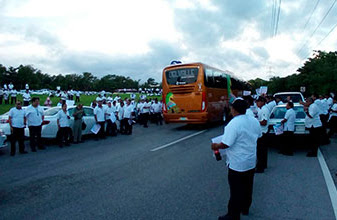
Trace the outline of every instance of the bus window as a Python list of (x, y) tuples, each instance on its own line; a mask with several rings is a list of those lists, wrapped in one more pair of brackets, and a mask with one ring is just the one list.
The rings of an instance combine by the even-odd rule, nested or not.
[(166, 71), (166, 79), (168, 84), (171, 85), (182, 85), (194, 83), (196, 82), (198, 75), (198, 68), (186, 68), (184, 69), (179, 69)]
[(205, 74), (205, 86), (211, 88), (227, 88), (227, 78), (226, 73), (215, 70), (210, 69), (206, 69)]

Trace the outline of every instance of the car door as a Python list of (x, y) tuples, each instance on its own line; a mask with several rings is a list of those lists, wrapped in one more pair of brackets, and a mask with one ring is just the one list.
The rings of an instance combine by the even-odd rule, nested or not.
[(89, 107), (83, 107), (85, 115), (83, 118), (83, 122), (84, 121), (86, 125), (86, 129), (84, 130), (83, 130), (82, 134), (84, 135), (89, 134), (91, 133), (91, 129), (94, 125), (96, 123), (95, 120), (94, 116), (94, 112), (93, 108)]

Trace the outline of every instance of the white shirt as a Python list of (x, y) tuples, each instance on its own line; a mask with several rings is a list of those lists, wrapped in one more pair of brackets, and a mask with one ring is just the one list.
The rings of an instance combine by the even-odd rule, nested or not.
[(62, 107), (62, 103), (59, 102), (57, 105), (57, 107)]
[(67, 110), (66, 114), (62, 109), (58, 112), (57, 117), (58, 121), (59, 119), (59, 123), (60, 127), (70, 127), (70, 119), (68, 119), (69, 114)]
[(13, 107), (9, 112), (9, 116), (11, 119), (11, 121), (12, 127), (19, 128), (24, 128), (24, 124), (25, 110), (23, 109), (18, 109), (15, 107)]
[(265, 105), (260, 109), (258, 111), (258, 121), (260, 121), (260, 122), (264, 120), (268, 121), (267, 122), (267, 125), (263, 126), (261, 125), (262, 134), (263, 133), (267, 133), (268, 131), (268, 126), (269, 114), (269, 110), (267, 106)]
[(316, 105), (318, 109), (319, 113), (319, 115), (323, 114), (323, 110), (321, 100), (317, 99), (313, 102), (316, 104)]
[(30, 94), (25, 92), (23, 95), (23, 99), (24, 101), (28, 101), (29, 102), (31, 98)]
[(329, 107), (330, 109), (333, 105), (333, 100), (330, 96), (327, 100)]
[(17, 95), (17, 91), (15, 89), (11, 91), (11, 97), (16, 97)]
[(149, 113), (150, 111), (151, 103), (147, 102), (145, 102), (143, 106), (142, 114), (143, 113)]
[(98, 122), (104, 122), (105, 120), (105, 107), (104, 109), (103, 105), (101, 109), (99, 106), (96, 106), (94, 110), (94, 115), (96, 115), (97, 121)]
[(113, 106), (109, 107), (107, 106), (106, 110), (105, 108), (106, 120), (108, 120), (109, 119), (111, 114), (115, 114), (116, 108)]
[(259, 123), (255, 118), (245, 115), (238, 115), (231, 120), (224, 130), (224, 134), (222, 138), (222, 143), (229, 146), (226, 150), (227, 161), (226, 162), (230, 169), (240, 172), (243, 172), (255, 168), (256, 164), (256, 157), (257, 139), (262, 136), (261, 129)]
[(156, 103), (153, 103), (151, 107), (153, 108), (153, 112), (156, 113), (160, 113), (161, 111), (161, 106), (160, 102)]
[[(331, 112), (330, 115), (329, 119), (330, 121), (331, 117), (337, 117), (337, 113), (333, 112)], [(332, 109), (330, 110), (337, 111), (337, 103), (333, 104), (334, 105), (330, 108)]]
[(139, 112), (140, 113), (144, 113), (142, 112), (144, 104), (144, 103), (141, 102), (137, 104), (137, 109)]
[(289, 108), (291, 109), (288, 109), (284, 117), (284, 119), (288, 119), (287, 120), (284, 124), (284, 131), (295, 131), (295, 124), (296, 114), (294, 110), (292, 109), (294, 108)]
[(276, 104), (279, 105), (285, 104), (281, 101), (280, 101)]
[(123, 107), (119, 105), (117, 109), (118, 113), (118, 119), (121, 120), (123, 119), (124, 114), (124, 110), (125, 106), (123, 106)]
[(312, 103), (309, 107), (308, 112), (309, 110), (309, 115), (312, 116), (312, 118), (308, 117), (308, 115), (306, 115), (305, 120), (305, 126), (308, 128), (315, 127), (313, 128), (321, 127), (322, 125), (320, 118), (320, 110), (318, 106), (314, 103)]
[(275, 100), (272, 101), (267, 104), (266, 104), (268, 109), (269, 109), (270, 114), (271, 113), (274, 107), (277, 105)]
[(327, 99), (322, 99), (321, 102), (321, 108), (322, 114), (327, 115), (329, 110), (329, 105)]
[(127, 106), (127, 104), (124, 109), (124, 114), (123, 118), (131, 119), (129, 118), (131, 118), (131, 114), (134, 110), (133, 109), (133, 105), (130, 104), (130, 105)]
[(246, 114), (247, 116), (251, 116), (251, 117), (255, 118), (255, 114), (253, 112), (249, 107), (247, 110), (246, 108)]
[(44, 114), (43, 108), (39, 106), (36, 107), (36, 108), (31, 105), (25, 109), (25, 114), (27, 119), (28, 125), (29, 126), (40, 126), (42, 123), (42, 118)]

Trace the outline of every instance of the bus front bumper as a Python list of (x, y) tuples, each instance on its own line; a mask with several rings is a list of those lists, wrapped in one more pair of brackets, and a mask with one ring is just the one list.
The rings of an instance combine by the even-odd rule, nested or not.
[(178, 123), (197, 124), (204, 124), (208, 122), (208, 116), (207, 112), (199, 112), (201, 113), (196, 113), (178, 114), (164, 113), (163, 115), (166, 123)]

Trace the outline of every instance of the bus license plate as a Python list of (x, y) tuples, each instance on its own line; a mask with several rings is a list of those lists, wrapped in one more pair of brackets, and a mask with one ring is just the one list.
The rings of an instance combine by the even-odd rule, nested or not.
[(187, 120), (187, 118), (185, 117), (180, 117), (180, 120)]

